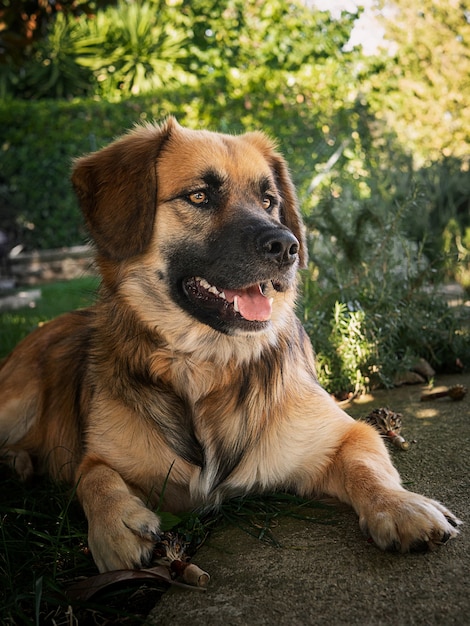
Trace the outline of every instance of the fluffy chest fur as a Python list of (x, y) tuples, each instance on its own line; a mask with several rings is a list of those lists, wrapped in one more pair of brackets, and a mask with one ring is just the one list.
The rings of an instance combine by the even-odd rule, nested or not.
[[(201, 359), (201, 354), (176, 352), (154, 339), (144, 342), (145, 333), (138, 334), (140, 349), (119, 350), (116, 356), (114, 373), (109, 370), (109, 358), (103, 368), (99, 358), (95, 359), (94, 379), (102, 381), (94, 401), (94, 417), (88, 428), (89, 445), (97, 453), (109, 459), (122, 475), (131, 477), (139, 491), (160, 495), (165, 482), (167, 489), (166, 498), (168, 508), (179, 508), (172, 504), (170, 493), (179, 489), (189, 490), (193, 502), (219, 500), (225, 492), (239, 489), (264, 488), (284, 482), (295, 463), (288, 469), (283, 462), (287, 430), (294, 426), (285, 417), (295, 415), (296, 399), (292, 377), (297, 376), (297, 384), (315, 386), (314, 372), (309, 369), (308, 361), (299, 362), (299, 344), (303, 339), (302, 329), (294, 322), (293, 332), (279, 339), (276, 346), (266, 345), (255, 359), (242, 359), (243, 349), (220, 363), (222, 356), (229, 353), (224, 347), (213, 348), (212, 361)], [(223, 341), (240, 346), (240, 340), (223, 336)], [(123, 354), (136, 356), (134, 360), (121, 361)], [(126, 338), (123, 327), (120, 332), (120, 347)], [(131, 436), (128, 427), (130, 423), (135, 424)], [(99, 346), (109, 354), (109, 346)], [(243, 470), (245, 465), (251, 468), (248, 473)], [(252, 457), (257, 459), (255, 472)], [(127, 339), (132, 343), (134, 334)], [(119, 376), (125, 370), (126, 377)]]

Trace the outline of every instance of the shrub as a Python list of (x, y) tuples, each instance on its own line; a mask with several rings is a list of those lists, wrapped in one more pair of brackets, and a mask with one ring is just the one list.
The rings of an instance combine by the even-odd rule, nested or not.
[(91, 71), (80, 63), (81, 58), (92, 57), (103, 41), (99, 36), (90, 37), (86, 28), (86, 23), (82, 20), (78, 20), (67, 14), (59, 12), (55, 16), (48, 29), (48, 35), (33, 44), (31, 54), (25, 63), (18, 71), (14, 81), (14, 92), (18, 96), (26, 99), (30, 98), (37, 99), (46, 97), (55, 98), (67, 98), (73, 96), (81, 96), (92, 95), (95, 89), (96, 82)]
[(264, 128), (271, 136), (279, 138), (281, 150), (285, 153), (292, 167), (295, 182), (300, 185), (310, 167), (309, 162), (324, 149), (325, 142), (315, 118), (305, 116), (311, 108), (310, 103), (295, 103), (295, 97), (288, 107), (281, 101), (258, 103), (256, 112), (246, 111), (244, 99), (237, 98), (227, 104), (219, 93), (210, 98), (194, 88), (182, 86), (177, 89), (162, 89), (151, 95), (130, 98), (117, 103), (88, 99), (71, 102), (55, 100), (0, 102), (0, 227), (8, 230), (29, 249), (62, 247), (82, 243), (86, 237), (81, 217), (69, 180), (72, 159), (84, 153), (101, 148), (136, 123), (154, 119), (160, 121), (170, 114), (175, 115), (181, 123), (193, 127), (211, 127), (228, 132), (240, 132), (246, 129)]
[(407, 237), (407, 228), (414, 213), (420, 210), (419, 200), (413, 195), (400, 205), (386, 205), (377, 209), (367, 200), (353, 200), (343, 188), (341, 208), (337, 199), (321, 202), (311, 216), (317, 227), (310, 238), (311, 268), (303, 275), (304, 295), (298, 311), (317, 352), (319, 379), (324, 386), (341, 396), (350, 392), (359, 393), (378, 386), (392, 387), (399, 375), (412, 368), (420, 358), (424, 358), (438, 371), (459, 371), (456, 363), (470, 363), (470, 334), (467, 323), (459, 318), (458, 311), (450, 309), (440, 289), (443, 273), (435, 268), (423, 252), (423, 248)]
[(0, 103), (0, 227), (6, 230), (27, 249), (38, 249), (56, 248), (83, 243), (87, 236), (83, 226), (82, 218), (70, 182), (70, 171), (73, 158), (100, 148), (137, 122), (154, 116), (160, 118), (181, 108), (176, 97), (174, 104), (163, 98), (157, 102), (152, 97), (145, 100), (130, 100), (117, 105), (103, 101), (83, 100), (79, 102), (49, 100), (30, 102)]
[(92, 69), (97, 83), (95, 94), (111, 99), (125, 95), (151, 93), (167, 84), (186, 83), (189, 78), (182, 66), (188, 42), (183, 30), (174, 27), (171, 20), (166, 13), (164, 3), (153, 1), (129, 3), (119, 0), (116, 6), (110, 6), (103, 12), (98, 12), (94, 20), (85, 20), (84, 25), (90, 39), (101, 40), (101, 46), (95, 50), (94, 57), (88, 56), (77, 59), (81, 65)]

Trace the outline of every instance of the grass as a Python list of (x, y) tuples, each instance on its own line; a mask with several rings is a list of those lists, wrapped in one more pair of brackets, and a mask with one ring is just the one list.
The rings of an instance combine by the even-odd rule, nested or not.
[(0, 358), (5, 356), (14, 348), (17, 343), (41, 323), (68, 311), (89, 306), (94, 300), (98, 284), (98, 279), (91, 277), (69, 280), (44, 285), (40, 287), (42, 296), (33, 307), (27, 307), (12, 311), (0, 311)]
[[(3, 466), (0, 471), (3, 495), (0, 512), (0, 624), (25, 624), (73, 624), (102, 626), (116, 624), (141, 625), (168, 586), (164, 583), (147, 583), (127, 581), (106, 591), (86, 602), (72, 602), (66, 595), (67, 588), (75, 582), (97, 574), (87, 543), (85, 518), (71, 491), (42, 478), (29, 485), (22, 484)], [(190, 546), (188, 553), (192, 555), (211, 531), (231, 525), (239, 528), (253, 536), (274, 546), (281, 547), (275, 535), (275, 529), (282, 517), (292, 517), (310, 522), (326, 524), (334, 523), (334, 509), (320, 503), (303, 500), (291, 494), (279, 493), (231, 499), (215, 513), (204, 515), (193, 512), (179, 518), (162, 513), (163, 525), (172, 526)]]
[[(5, 467), (1, 467), (2, 499), (0, 506), (0, 618), (1, 624), (105, 624), (120, 623), (139, 624), (143, 622), (146, 612), (155, 604), (163, 588), (149, 588), (147, 593), (135, 596), (136, 586), (122, 592), (101, 597), (99, 602), (71, 607), (64, 593), (68, 585), (79, 578), (91, 576), (97, 573), (87, 546), (86, 521), (72, 493), (64, 487), (59, 487), (44, 479), (38, 479), (31, 485), (21, 484)], [(42, 295), (33, 308), (27, 307), (13, 311), (0, 312), (0, 357), (6, 356), (18, 342), (41, 323), (67, 311), (88, 306), (94, 301), (98, 281), (92, 277), (40, 286)]]
[(0, 604), (1, 608), (0, 623), (5, 624), (131, 624), (141, 624), (162, 593), (164, 586), (149, 588), (136, 595), (138, 589), (132, 584), (102, 595), (96, 601), (72, 604), (65, 594), (67, 587), (81, 578), (95, 575), (97, 571), (87, 547), (86, 522), (78, 504), (69, 490), (51, 483), (46, 479), (38, 479), (31, 485), (21, 484), (2, 467), (0, 475), (2, 482), (2, 502), (0, 506)]
[[(71, 602), (65, 593), (69, 585), (83, 578), (95, 575), (97, 571), (87, 546), (86, 521), (71, 489), (53, 484), (45, 478), (36, 478), (32, 484), (21, 484), (5, 466), (0, 466), (0, 479), (2, 486), (2, 498), (0, 504), (0, 623), (16, 625), (24, 624), (36, 626), (41, 624), (95, 626), (118, 624), (134, 626), (144, 623), (146, 617), (167, 587), (164, 583), (153, 584), (137, 582), (122, 583), (87, 602)], [(164, 512), (160, 514), (165, 530), (174, 528), (190, 545), (189, 553), (194, 552), (211, 530), (229, 525), (235, 526), (262, 540), (278, 546), (275, 529), (279, 519), (286, 516), (304, 519), (308, 522), (332, 523), (331, 509), (318, 503), (308, 502), (289, 494), (282, 493), (231, 499), (218, 512), (207, 515), (191, 513), (179, 518)], [(20, 340), (40, 323), (69, 310), (87, 306), (93, 302), (97, 286), (96, 279), (87, 278), (41, 286), (42, 296), (34, 308), (26, 308), (11, 312), (0, 312), (0, 357), (5, 356)]]

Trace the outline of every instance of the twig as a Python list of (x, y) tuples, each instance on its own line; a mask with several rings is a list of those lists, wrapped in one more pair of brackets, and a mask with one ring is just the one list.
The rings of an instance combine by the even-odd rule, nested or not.
[(449, 387), (439, 388), (433, 391), (428, 392), (424, 392), (421, 397), (421, 401), (434, 400), (442, 398), (447, 397), (455, 401), (459, 401), (463, 399), (467, 392), (467, 388), (464, 386), (459, 384)]

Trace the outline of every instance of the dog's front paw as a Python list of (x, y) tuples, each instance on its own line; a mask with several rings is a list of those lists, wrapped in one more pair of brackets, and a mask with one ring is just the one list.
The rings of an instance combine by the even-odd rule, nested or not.
[(360, 516), (360, 526), (364, 534), (372, 539), (376, 545), (385, 550), (395, 550), (403, 552), (429, 550), (446, 543), (450, 539), (456, 537), (459, 532), (458, 527), (462, 522), (438, 502), (405, 490), (381, 494), (374, 501)]
[(89, 546), (95, 562), (100, 572), (122, 569), (134, 569), (147, 565), (151, 559), (154, 545), (159, 538), (159, 518), (145, 506), (139, 498), (127, 494), (119, 499), (115, 498), (89, 519), (89, 527), (88, 538)]

